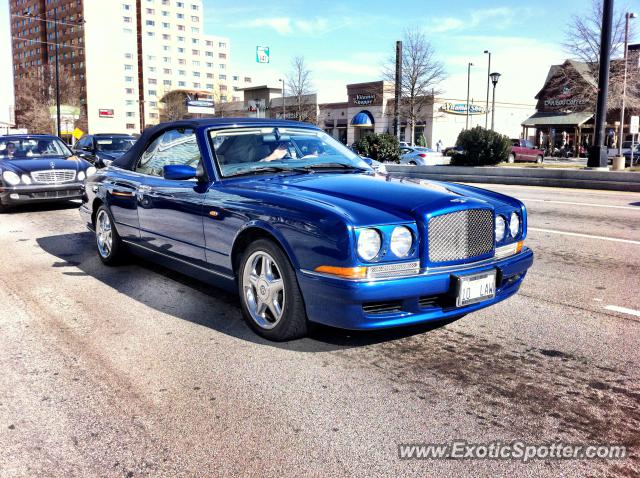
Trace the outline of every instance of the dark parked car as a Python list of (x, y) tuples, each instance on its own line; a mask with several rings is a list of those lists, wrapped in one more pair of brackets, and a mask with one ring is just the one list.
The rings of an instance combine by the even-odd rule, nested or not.
[(0, 210), (12, 205), (37, 202), (48, 202), (81, 198), (82, 194), (83, 182), (87, 176), (94, 173), (96, 169), (86, 161), (73, 155), (72, 151), (58, 137), (45, 135), (9, 135), (0, 137)]
[(74, 146), (73, 149), (77, 156), (81, 157), (99, 168), (107, 166), (114, 160), (118, 158), (128, 151), (135, 142), (136, 138), (130, 135), (124, 134), (95, 134), (83, 136)]
[(520, 139), (512, 139), (512, 149), (508, 159), (508, 163), (513, 163), (516, 161), (533, 161), (537, 163), (542, 163), (544, 159), (544, 151), (535, 147), (531, 141)]
[[(111, 265), (121, 260), (125, 249), (155, 258), (170, 267), (238, 292), (244, 317), (256, 332), (275, 341), (304, 336), (310, 321), (351, 329), (378, 329), (459, 317), (515, 295), (533, 261), (533, 252), (524, 245), (528, 225), (524, 204), (509, 196), (465, 185), (375, 175), (369, 166), (357, 155), (315, 126), (291, 121), (245, 118), (221, 118), (171, 122), (147, 129), (129, 152), (89, 178), (80, 212), (84, 222), (95, 232), (96, 251), (104, 264)], [(301, 149), (310, 142), (321, 142), (321, 152)]]

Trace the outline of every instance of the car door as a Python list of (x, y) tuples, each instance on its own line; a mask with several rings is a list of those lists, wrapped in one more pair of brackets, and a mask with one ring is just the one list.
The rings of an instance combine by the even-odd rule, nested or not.
[(195, 179), (185, 180), (164, 179), (163, 174), (163, 167), (167, 165), (187, 165), (197, 168), (202, 160), (194, 129), (180, 128), (167, 130), (150, 144), (142, 154), (134, 170), (145, 177), (137, 191), (138, 213), (140, 228), (140, 243), (149, 249), (178, 259), (193, 262), (205, 262), (203, 222), (202, 214), (204, 196), (209, 186)]

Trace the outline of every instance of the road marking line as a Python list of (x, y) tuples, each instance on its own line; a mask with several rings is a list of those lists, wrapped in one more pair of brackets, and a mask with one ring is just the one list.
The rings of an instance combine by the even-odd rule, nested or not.
[(550, 200), (540, 199), (535, 199), (519, 197), (520, 200), (526, 202), (528, 201), (533, 202), (538, 202), (558, 204), (573, 205), (577, 205), (593, 207), (610, 208), (632, 210), (640, 212), (640, 207), (628, 206), (611, 205), (607, 205), (592, 203), (573, 202), (567, 201)]
[(529, 231), (544, 232), (554, 234), (566, 235), (570, 236), (579, 237), (617, 242), (632, 244), (636, 245), (640, 245), (640, 241), (616, 238), (578, 233), (539, 228), (529, 227), (527, 228)]
[(568, 188), (544, 186), (511, 185), (492, 183), (466, 183), (462, 182), (462, 184), (466, 184), (471, 186), (480, 187), (486, 189), (500, 189), (517, 190), (530, 189), (539, 192), (548, 192), (551, 190), (555, 190), (566, 193), (578, 193), (582, 195), (591, 195), (600, 196), (605, 195), (608, 197), (619, 197), (624, 198), (633, 197), (637, 197), (640, 193), (632, 191), (618, 191), (600, 190), (576, 188)]
[(621, 307), (613, 305), (608, 305), (604, 307), (606, 308), (605, 309), (612, 311), (621, 313), (635, 316), (640, 317), (640, 311), (635, 310), (623, 307)]

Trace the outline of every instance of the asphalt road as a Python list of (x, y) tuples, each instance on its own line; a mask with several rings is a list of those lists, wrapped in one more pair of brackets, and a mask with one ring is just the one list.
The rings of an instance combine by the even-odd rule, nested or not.
[[(119, 268), (102, 267), (94, 251), (92, 236), (81, 227), (76, 206), (27, 208), (0, 218), (0, 477), (178, 476), (183, 477), (244, 476), (513, 476), (639, 476), (640, 461), (640, 194), (490, 185), (524, 200), (529, 210), (529, 245), (536, 253), (536, 261), (518, 295), (494, 307), (441, 326), (370, 334), (319, 329), (309, 338), (285, 344), (270, 343), (256, 337), (242, 321), (237, 298), (140, 259)], [(399, 460), (398, 443), (442, 443), (454, 440), (480, 442), (522, 440), (533, 443), (625, 443), (631, 447), (632, 457), (625, 460), (502, 461), (492, 460)]]

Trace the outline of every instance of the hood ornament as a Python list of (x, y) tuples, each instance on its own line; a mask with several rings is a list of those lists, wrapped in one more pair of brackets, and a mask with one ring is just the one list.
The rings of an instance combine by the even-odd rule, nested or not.
[(55, 169), (55, 163), (52, 161), (50, 161), (50, 163), (51, 169)]

